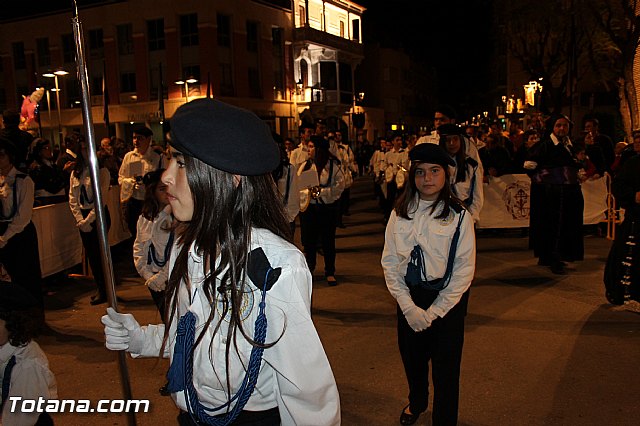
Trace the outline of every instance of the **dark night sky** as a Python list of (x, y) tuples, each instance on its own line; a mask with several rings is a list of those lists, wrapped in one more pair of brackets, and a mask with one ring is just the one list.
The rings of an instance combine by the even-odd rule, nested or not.
[(438, 76), (438, 101), (449, 103), (462, 109), (479, 110), (489, 101), (485, 97), (492, 83), (489, 72), (490, 59), (492, 54), (492, 44), (490, 40), (492, 22), (491, 13), (491, 0), (355, 0), (359, 4), (367, 7), (363, 20), (363, 38), (365, 42), (378, 42), (385, 47), (402, 48), (413, 58), (435, 68)]
[[(493, 48), (490, 40), (492, 21), (491, 15), (492, 0), (352, 0), (368, 8), (363, 17), (363, 41), (368, 42), (378, 42), (384, 47), (402, 48), (413, 58), (436, 70), (437, 78), (438, 100), (456, 106), (462, 114), (467, 109), (472, 113), (483, 109), (490, 101), (487, 96), (493, 82), (490, 77), (489, 68)], [(19, 15), (47, 14), (54, 10), (68, 9), (71, 14), (73, 10), (73, 0), (35, 0), (14, 11), (4, 9), (0, 21)], [(95, 3), (116, 3), (123, 0), (77, 0), (80, 9)]]

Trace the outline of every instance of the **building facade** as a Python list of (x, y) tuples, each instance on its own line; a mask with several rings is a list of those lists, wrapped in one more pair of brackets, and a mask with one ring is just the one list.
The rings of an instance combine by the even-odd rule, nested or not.
[[(180, 105), (189, 100), (207, 95), (252, 110), (282, 136), (296, 136), (300, 119), (306, 117), (331, 119), (336, 123), (349, 122), (351, 112), (355, 111), (356, 85), (353, 72), (363, 58), (361, 23), (364, 8), (348, 0), (241, 0), (158, 2), (151, 0), (95, 1), (78, 11), (79, 20), (82, 24), (95, 132), (98, 138), (108, 134), (130, 139), (130, 127), (143, 123), (154, 129), (154, 139), (162, 140), (162, 118), (169, 119)], [(39, 86), (46, 89), (40, 104), (40, 125), (44, 137), (55, 137), (59, 123), (63, 134), (82, 129), (82, 96), (77, 78), (76, 45), (72, 32), (72, 10), (48, 10), (41, 13), (5, 18), (0, 26), (0, 108), (16, 107)], [(43, 76), (49, 72), (61, 69), (70, 73), (56, 78), (60, 91), (55, 94), (55, 80)], [(104, 124), (104, 91), (108, 93), (109, 130)]]

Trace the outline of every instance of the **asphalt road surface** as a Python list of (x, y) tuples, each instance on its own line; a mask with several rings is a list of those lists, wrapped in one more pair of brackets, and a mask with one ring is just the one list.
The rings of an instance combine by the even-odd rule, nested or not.
[[(459, 424), (478, 426), (503, 425), (636, 425), (640, 409), (640, 314), (609, 305), (604, 297), (602, 278), (604, 265), (611, 241), (592, 232), (585, 236), (585, 260), (570, 265), (568, 276), (553, 275), (548, 269), (537, 265), (527, 246), (527, 237), (519, 230), (478, 233), (477, 275), (472, 286), (466, 329), (461, 378)], [(379, 260), (385, 236), (382, 216), (373, 198), (370, 178), (359, 178), (352, 189), (351, 215), (343, 219), (347, 227), (337, 231), (337, 287), (329, 287), (320, 274), (315, 275), (312, 315), (334, 371), (341, 399), (343, 425), (395, 425), (407, 400), (407, 389), (396, 341), (396, 306), (385, 285)], [(38, 340), (47, 355), (58, 383), (59, 399), (90, 400), (93, 408), (100, 399), (123, 399), (123, 394), (116, 354), (106, 349), (100, 319), (107, 305), (91, 306), (88, 302), (95, 286), (89, 278), (61, 279), (49, 286), (46, 317), (49, 331)], [(158, 389), (165, 381), (168, 360), (126, 358), (133, 398), (150, 400), (150, 411), (135, 415), (137, 425), (176, 425), (177, 409), (170, 398), (159, 395)], [(137, 278), (127, 252), (120, 247), (113, 254), (121, 311), (133, 313), (141, 324), (160, 322), (143, 280)], [(93, 412), (54, 414), (56, 425), (128, 425), (126, 415)], [(418, 425), (429, 424), (430, 412), (420, 417)], [(321, 256), (316, 271), (324, 270)], [(299, 228), (295, 237), (299, 245)]]

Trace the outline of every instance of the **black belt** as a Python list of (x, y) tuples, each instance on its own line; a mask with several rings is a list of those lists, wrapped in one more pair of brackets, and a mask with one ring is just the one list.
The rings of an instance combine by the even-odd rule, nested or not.
[[(279, 426), (281, 423), (278, 407), (275, 407), (271, 409), (262, 411), (251, 411), (243, 410), (235, 420), (232, 425), (257, 426)], [(206, 425), (203, 423), (197, 422), (187, 411), (181, 411), (177, 418), (179, 426), (195, 426)]]

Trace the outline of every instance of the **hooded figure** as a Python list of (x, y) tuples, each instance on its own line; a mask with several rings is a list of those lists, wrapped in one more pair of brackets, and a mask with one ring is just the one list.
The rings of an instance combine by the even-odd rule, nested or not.
[(583, 259), (584, 251), (583, 232), (582, 234), (584, 202), (578, 175), (581, 165), (575, 157), (569, 134), (571, 122), (565, 115), (555, 114), (547, 122), (546, 135), (540, 142), (532, 147), (525, 162), (525, 167), (529, 170), (531, 179), (530, 204), (530, 238), (529, 245), (534, 251), (534, 256), (539, 258), (539, 265), (550, 267), (554, 274), (566, 274), (565, 263)]

